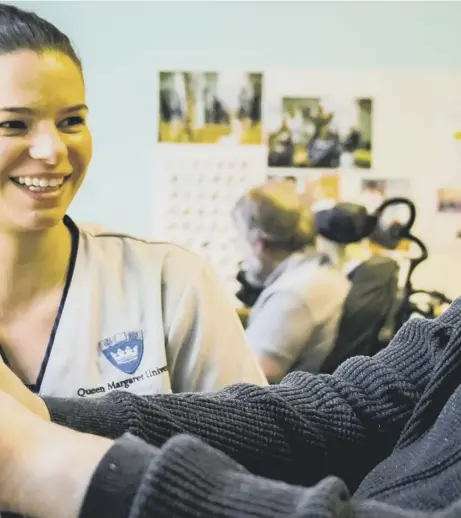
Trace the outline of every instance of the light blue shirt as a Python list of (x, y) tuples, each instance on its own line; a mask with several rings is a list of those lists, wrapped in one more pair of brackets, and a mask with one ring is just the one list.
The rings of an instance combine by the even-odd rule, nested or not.
[(265, 286), (250, 314), (246, 331), (248, 344), (259, 357), (266, 357), (277, 363), (283, 374), (296, 370), (318, 373), (325, 359), (334, 347), (345, 300), (349, 292), (351, 285), (345, 274), (327, 264), (323, 264), (318, 254), (310, 248), (300, 252), (295, 252), (282, 262), (267, 279)]

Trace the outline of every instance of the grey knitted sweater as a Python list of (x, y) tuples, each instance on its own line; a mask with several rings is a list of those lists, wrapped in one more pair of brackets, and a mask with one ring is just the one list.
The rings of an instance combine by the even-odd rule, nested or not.
[(46, 400), (54, 421), (79, 430), (118, 439), (96, 470), (81, 512), (81, 518), (108, 516), (112, 518), (173, 518), (206, 517), (228, 518), (331, 517), (389, 518), (406, 517), (460, 517), (461, 512), (461, 298), (442, 317), (433, 321), (414, 320), (408, 323), (389, 347), (374, 358), (356, 357), (343, 364), (333, 376), (292, 373), (279, 385), (263, 388), (247, 385), (237, 385), (212, 395), (196, 394), (163, 395), (140, 397), (124, 392), (115, 392), (101, 399), (62, 400), (50, 398)]

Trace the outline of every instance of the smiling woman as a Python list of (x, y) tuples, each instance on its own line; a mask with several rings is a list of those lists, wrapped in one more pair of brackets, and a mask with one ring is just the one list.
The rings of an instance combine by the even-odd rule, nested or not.
[(25, 48), (1, 55), (2, 78), (0, 82), (0, 162), (3, 174), (2, 197), (6, 203), (0, 209), (0, 221), (12, 229), (16, 227), (43, 229), (61, 220), (84, 178), (92, 153), (91, 136), (85, 122), (87, 111), (85, 104), (85, 90), (80, 67), (71, 57), (58, 50), (45, 48), (39, 53), (33, 50)]
[(125, 387), (131, 391), (144, 394), (160, 392), (214, 390), (235, 382), (266, 383), (244, 339), (244, 334), (235, 312), (208, 265), (195, 255), (174, 245), (144, 241), (112, 231), (87, 229), (77, 226), (65, 213), (84, 180), (92, 154), (92, 138), (88, 127), (84, 80), (80, 62), (67, 37), (51, 24), (36, 15), (5, 4), (0, 4), (0, 262), (0, 351), (5, 362), (34, 390), (42, 394), (66, 396), (99, 395), (96, 387)]

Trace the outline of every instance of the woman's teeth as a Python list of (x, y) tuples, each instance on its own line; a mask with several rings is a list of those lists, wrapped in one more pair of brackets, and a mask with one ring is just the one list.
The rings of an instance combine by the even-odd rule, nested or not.
[(16, 183), (27, 188), (32, 191), (38, 191), (54, 189), (61, 187), (64, 182), (65, 178), (64, 177), (56, 178), (52, 178), (46, 179), (44, 178), (26, 177), (11, 178)]

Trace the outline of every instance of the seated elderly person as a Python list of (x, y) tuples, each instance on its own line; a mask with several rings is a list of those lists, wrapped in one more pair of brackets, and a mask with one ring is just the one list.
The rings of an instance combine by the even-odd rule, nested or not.
[(327, 256), (332, 264), (343, 271), (353, 284), (345, 302), (342, 318), (339, 327), (337, 340), (334, 348), (322, 366), (322, 373), (331, 373), (348, 358), (357, 355), (372, 355), (385, 345), (380, 341), (385, 332), (393, 333), (394, 309), (397, 293), (399, 267), (397, 262), (391, 258), (372, 253), (367, 245), (358, 246), (352, 253), (349, 245), (363, 243), (364, 239), (370, 237), (378, 229), (383, 233), (378, 221), (373, 215), (369, 215), (365, 207), (358, 204), (325, 200), (313, 206), (317, 236), (316, 243), (317, 250)]
[(244, 269), (246, 282), (262, 290), (255, 303), (249, 311), (246, 332), (248, 343), (255, 353), (268, 380), (273, 383), (281, 380), (288, 372), (298, 370), (317, 373), (334, 345), (344, 302), (350, 289), (350, 284), (345, 275), (325, 260), (315, 249), (315, 239), (312, 214), (308, 211), (295, 191), (283, 183), (273, 182), (251, 189), (237, 203), (233, 211), (234, 220), (244, 248)]

